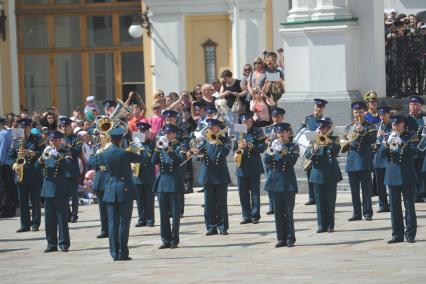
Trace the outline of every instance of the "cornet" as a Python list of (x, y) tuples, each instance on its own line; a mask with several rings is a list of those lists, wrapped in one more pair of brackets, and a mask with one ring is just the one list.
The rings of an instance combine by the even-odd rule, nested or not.
[(169, 145), (169, 140), (164, 136), (163, 136), (159, 138), (156, 143), (156, 148), (159, 149), (163, 149), (168, 147)]

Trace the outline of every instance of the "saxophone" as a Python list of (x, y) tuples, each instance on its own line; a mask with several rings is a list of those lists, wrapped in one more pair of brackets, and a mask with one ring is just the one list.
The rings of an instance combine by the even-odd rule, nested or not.
[(26, 160), (23, 153), (24, 147), (24, 139), (20, 137), (19, 144), (17, 158), (15, 162), (12, 167), (16, 174), (18, 182), (22, 182), (24, 177), (24, 167), (27, 161)]
[(243, 156), (244, 151), (243, 150), (240, 146), (241, 142), (243, 142), (244, 138), (244, 134), (242, 133), (240, 133), (238, 145), (238, 148), (236, 152), (235, 153), (235, 158), (236, 166), (239, 167), (241, 166), (241, 164)]

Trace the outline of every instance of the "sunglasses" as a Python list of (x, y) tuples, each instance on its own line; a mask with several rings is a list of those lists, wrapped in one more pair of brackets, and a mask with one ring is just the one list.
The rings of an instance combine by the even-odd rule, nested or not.
[(202, 92), (198, 92), (195, 94), (200, 95), (202, 94)]
[(251, 71), (251, 69), (244, 69), (244, 71)]
[(262, 64), (264, 62), (259, 62), (261, 61), (257, 62), (254, 62), (254, 64)]

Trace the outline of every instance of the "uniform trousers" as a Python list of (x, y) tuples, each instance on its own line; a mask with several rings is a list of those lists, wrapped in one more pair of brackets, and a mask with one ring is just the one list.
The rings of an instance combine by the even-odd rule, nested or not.
[(320, 184), (315, 183), (314, 186), (317, 213), (318, 231), (325, 231), (328, 229), (334, 229), (334, 222), (336, 202), (337, 182), (330, 182), (332, 183)]
[(403, 198), (405, 210), (405, 223), (406, 227), (405, 234), (405, 238), (408, 240), (414, 240), (416, 235), (417, 225), (417, 221), (415, 207), (415, 202), (416, 189), (415, 185), (407, 185), (403, 186), (389, 186), (389, 193), (391, 214), (392, 230), (392, 238), (399, 240), (404, 240), (404, 224), (401, 203), (401, 194)]
[(112, 202), (106, 202), (107, 206), (108, 220), (108, 226), (109, 230), (108, 234), (109, 238), (110, 253), (113, 259), (116, 260), (126, 259), (129, 255), (128, 244), (129, 233), (132, 213), (133, 207), (133, 200), (127, 201), (110, 203)]
[[(32, 226), (33, 228), (37, 228), (40, 226), (41, 218), (41, 203), (40, 199), (41, 189), (41, 183), (24, 184), (26, 183), (19, 183), (17, 184), (19, 203), (21, 215), (20, 218), (21, 224), (21, 228), (28, 229)], [(31, 203), (31, 215), (30, 212), (30, 201)]]
[(242, 209), (243, 220), (250, 220), (255, 219), (260, 220), (260, 175), (252, 175), (254, 176), (237, 177), (238, 181), (238, 186), (240, 201)]
[[(61, 247), (69, 248), (70, 244), (69, 228), (68, 226), (67, 215), (68, 201), (67, 197), (53, 197), (49, 198), (45, 198), (45, 227), (46, 237), (48, 244), (48, 248), (57, 248), (58, 244)], [(58, 238), (58, 228), (59, 230), (59, 241)]]
[(154, 209), (155, 193), (152, 191), (153, 187), (153, 183), (146, 183), (144, 184), (140, 184), (136, 185), (136, 200), (138, 211), (138, 223), (149, 224), (155, 224)]
[(227, 230), (229, 227), (228, 214), (227, 201), (227, 197), (228, 185), (226, 184), (210, 185), (204, 184), (205, 210), (205, 224), (208, 231), (218, 228), (222, 230)]
[(295, 234), (294, 221), (293, 214), (295, 203), (295, 192), (273, 192), (274, 205), (275, 211), (275, 221), (277, 236), (277, 241), (290, 241), (294, 243), (296, 241)]
[[(348, 172), (348, 174), (351, 191), (353, 210), (354, 216), (361, 218), (363, 214), (366, 217), (372, 217), (373, 215), (372, 205), (371, 198), (371, 186), (372, 188), (371, 172), (366, 170), (360, 171)], [(362, 215), (361, 213), (361, 209), (360, 190), (362, 190)]]
[[(179, 244), (180, 213), (180, 200), (183, 196), (183, 194), (179, 192), (158, 192), (157, 195), (159, 205), (160, 213), (160, 231), (161, 237), (163, 244), (167, 245), (174, 244)], [(171, 213), (172, 221), (172, 228), (170, 222), (170, 215)]]

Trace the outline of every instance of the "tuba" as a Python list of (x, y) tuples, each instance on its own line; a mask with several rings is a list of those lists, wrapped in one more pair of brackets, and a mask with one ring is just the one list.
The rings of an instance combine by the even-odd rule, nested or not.
[(127, 124), (123, 119), (125, 119), (128, 114), (132, 112), (132, 110), (128, 107), (119, 99), (117, 99), (117, 105), (113, 112), (110, 116), (101, 116), (97, 118), (96, 125), (96, 129), (101, 133), (105, 133), (114, 128), (120, 127), (125, 129), (127, 134), (128, 129), (128, 125)]
[(242, 158), (243, 158), (243, 154), (244, 152), (242, 148), (239, 147), (240, 143), (244, 141), (244, 134), (242, 133), (240, 133), (239, 137), (238, 148), (236, 152), (235, 153), (235, 158), (236, 166), (239, 167), (241, 166)]

